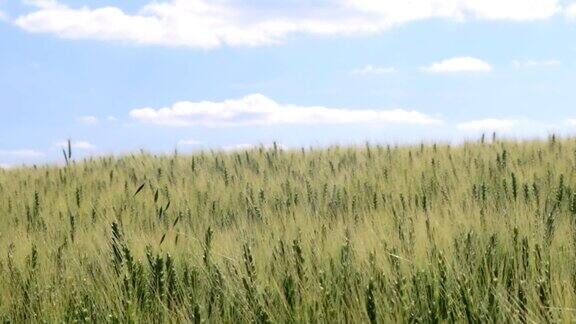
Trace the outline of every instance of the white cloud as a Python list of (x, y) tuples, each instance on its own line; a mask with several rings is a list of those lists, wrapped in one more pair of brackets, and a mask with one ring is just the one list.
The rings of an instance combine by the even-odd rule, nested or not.
[(555, 0), (423, 0), (409, 1), (361, 0), (347, 0), (352, 6), (366, 11), (380, 13), (385, 16), (389, 16), (396, 17), (397, 20), (413, 20), (434, 17), (458, 19), (462, 19), (471, 18), (475, 19), (498, 20), (528, 21), (548, 18), (557, 13), (560, 9), (559, 1)]
[(258, 147), (258, 146), (254, 144), (242, 143), (243, 144), (239, 144), (221, 147), (225, 151), (233, 151), (250, 150)]
[(99, 119), (97, 117), (93, 116), (83, 116), (77, 119), (84, 124), (93, 125), (98, 123), (99, 121)]
[(425, 71), (431, 73), (445, 73), (468, 72), (488, 72), (492, 70), (491, 64), (477, 58), (471, 57), (455, 57), (438, 62), (431, 65), (432, 66), (421, 68)]
[(0, 155), (1, 157), (22, 158), (35, 158), (42, 157), (44, 154), (41, 152), (35, 150), (27, 149), (21, 149), (19, 150), (0, 150)]
[(573, 3), (567, 7), (566, 10), (566, 15), (570, 18), (576, 18), (576, 3)]
[(465, 122), (457, 124), (457, 129), (464, 131), (509, 131), (518, 124), (518, 120), (500, 119), (484, 119), (480, 120), (477, 120)]
[(566, 124), (570, 125), (571, 126), (576, 126), (576, 118), (572, 118), (574, 119), (570, 119), (566, 120)]
[(442, 121), (419, 112), (400, 109), (386, 110), (341, 109), (318, 106), (300, 106), (285, 104), (280, 104), (260, 94), (252, 94), (239, 99), (234, 99), (221, 102), (178, 102), (171, 106), (159, 109), (149, 108), (133, 109), (129, 115), (134, 119), (142, 122), (170, 126), (207, 126), (211, 127), (234, 126), (285, 124), (333, 124), (356, 123), (391, 123), (427, 125), (432, 124), (441, 124)]
[(99, 121), (105, 121), (110, 123), (114, 123), (119, 121), (118, 120), (115, 116), (108, 116), (105, 118), (100, 118), (96, 116), (92, 116), (88, 115), (90, 116), (83, 116), (78, 118), (77, 120), (82, 123), (84, 124), (91, 125), (95, 125), (99, 123), (101, 122)]
[(203, 143), (200, 141), (192, 139), (187, 139), (189, 140), (180, 140), (178, 143), (179, 146), (195, 146), (200, 145)]
[(64, 38), (79, 39), (118, 40), (144, 44), (213, 48), (223, 45), (236, 46), (241, 45), (250, 46), (279, 43), (289, 35), (302, 33), (320, 35), (341, 35), (377, 33), (402, 24), (420, 20), (439, 18), (454, 20), (500, 20), (527, 21), (550, 18), (560, 9), (559, 0), (340, 0), (313, 1), (309, 2), (292, 1), (287, 4), (283, 1), (277, 1), (281, 6), (254, 4), (246, 0), (175, 0), (164, 2), (151, 1), (134, 14), (127, 13), (117, 7), (82, 8), (72, 8), (53, 0), (27, 1), (36, 6), (36, 10), (17, 18), (14, 23), (27, 31), (41, 33), (52, 33)]
[(526, 60), (524, 61), (516, 60), (512, 63), (514, 67), (519, 69), (522, 68), (530, 68), (547, 67), (551, 67), (560, 66), (561, 62), (557, 60), (551, 59), (549, 60), (540, 60), (542, 61), (534, 60)]
[(388, 74), (396, 72), (396, 69), (393, 67), (380, 67), (369, 65), (366, 66), (362, 68), (353, 70), (351, 74), (358, 75), (379, 75)]
[[(72, 149), (87, 150), (92, 150), (96, 148), (96, 146), (91, 143), (87, 141), (72, 141), (71, 143)], [(57, 143), (54, 145), (63, 148), (67, 148), (69, 142), (65, 141), (61, 141)]]
[(63, 6), (58, 3), (58, 0), (22, 0), (23, 3), (41, 8), (52, 8), (61, 7)]

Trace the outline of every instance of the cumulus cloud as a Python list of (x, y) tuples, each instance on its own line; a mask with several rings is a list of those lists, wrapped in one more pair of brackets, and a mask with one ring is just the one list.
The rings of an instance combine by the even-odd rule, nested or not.
[[(72, 140), (71, 145), (73, 149), (84, 150), (92, 150), (96, 148), (96, 146), (91, 143), (87, 141), (73, 141)], [(55, 144), (55, 146), (66, 148), (68, 146), (68, 142), (66, 141), (60, 141)]]
[(457, 129), (464, 131), (509, 131), (518, 124), (518, 120), (502, 119), (483, 119), (479, 120), (475, 120), (461, 123), (457, 124)]
[(438, 62), (431, 65), (427, 67), (422, 68), (422, 70), (431, 73), (447, 73), (470, 72), (488, 72), (492, 70), (492, 66), (488, 63), (480, 59), (472, 57), (455, 57)]
[(388, 74), (396, 72), (396, 69), (393, 67), (380, 67), (369, 65), (366, 66), (358, 69), (354, 69), (351, 74), (358, 75), (379, 75)]
[(574, 119), (570, 119), (566, 120), (566, 124), (570, 125), (571, 126), (576, 126), (576, 118), (572, 118)]
[(420, 0), (416, 1), (396, 0), (334, 0), (305, 2), (293, 1), (288, 4), (277, 0), (283, 10), (273, 5), (256, 5), (246, 0), (175, 0), (163, 2), (152, 1), (146, 4), (135, 13), (128, 13), (114, 6), (93, 8), (85, 7), (73, 8), (52, 0), (33, 0), (29, 1), (36, 9), (15, 19), (16, 25), (30, 32), (54, 34), (64, 38), (77, 39), (120, 40), (143, 44), (213, 48), (223, 45), (236, 46), (252, 46), (282, 42), (289, 35), (301, 33), (320, 35), (342, 35), (376, 33), (410, 22), (427, 19), (440, 18), (460, 21), (473, 19), (527, 21), (550, 18), (560, 9), (559, 0)]
[(0, 157), (21, 158), (35, 158), (42, 157), (44, 154), (41, 152), (35, 150), (27, 149), (21, 149), (17, 150), (0, 150)]
[(522, 61), (520, 60), (516, 60), (512, 63), (514, 67), (519, 69), (522, 68), (530, 68), (547, 67), (551, 67), (560, 66), (561, 62), (557, 60), (553, 59), (549, 59), (551, 60), (526, 60)]
[(368, 12), (379, 13), (384, 16), (391, 16), (401, 21), (423, 19), (433, 17), (459, 19), (473, 18), (475, 19), (498, 20), (528, 21), (548, 18), (558, 12), (561, 8), (558, 1), (554, 0), (435, 0), (403, 1), (361, 0), (346, 0), (354, 7)]
[(131, 118), (142, 122), (170, 126), (203, 126), (214, 127), (287, 124), (334, 124), (357, 123), (392, 123), (425, 125), (442, 124), (440, 120), (419, 112), (400, 109), (386, 110), (341, 109), (318, 106), (301, 106), (285, 104), (280, 104), (260, 94), (252, 94), (239, 99), (234, 99), (221, 102), (211, 102), (207, 101), (197, 102), (178, 102), (169, 107), (157, 109), (149, 108), (134, 109), (130, 113)]

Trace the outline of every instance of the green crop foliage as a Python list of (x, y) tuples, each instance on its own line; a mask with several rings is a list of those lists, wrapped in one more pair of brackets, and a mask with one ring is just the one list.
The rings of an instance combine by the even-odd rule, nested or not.
[(200, 152), (193, 155), (156, 156), (148, 153), (75, 161), (70, 150), (64, 152), (66, 165), (26, 167), (0, 171), (0, 320), (7, 322), (76, 322), (311, 323), (480, 322), (574, 322), (576, 318), (576, 139), (529, 141), (488, 140), (484, 139), (453, 146), (441, 144), (402, 146), (374, 145), (291, 150), (264, 147), (238, 152)]

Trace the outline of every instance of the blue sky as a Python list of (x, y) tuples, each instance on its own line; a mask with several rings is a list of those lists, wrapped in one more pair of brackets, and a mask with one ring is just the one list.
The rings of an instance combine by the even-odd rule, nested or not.
[(544, 0), (422, 0), (409, 2), (397, 0), (316, 0), (266, 1), (226, 0), (106, 1), (0, 0), (0, 166), (61, 161), (60, 145), (65, 139), (72, 138), (77, 156), (123, 153), (144, 149), (155, 152), (186, 151), (201, 149), (226, 149), (276, 141), (289, 147), (361, 143), (365, 141), (392, 143), (439, 140), (457, 141), (493, 131), (513, 137), (545, 136), (552, 132), (571, 134), (576, 130), (576, 5), (570, 1)]

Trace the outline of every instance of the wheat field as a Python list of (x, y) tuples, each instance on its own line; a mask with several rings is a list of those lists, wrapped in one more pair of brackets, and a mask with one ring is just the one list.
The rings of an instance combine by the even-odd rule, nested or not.
[(397, 146), (369, 144), (359, 147), (332, 147), (321, 149), (284, 149), (278, 146), (231, 152), (216, 151), (158, 156), (146, 153), (75, 160), (68, 151), (65, 165), (25, 167), (0, 171), (0, 319), (5, 322), (44, 322), (343, 323), (448, 322), (573, 322), (576, 314), (576, 139), (551, 137), (547, 140), (517, 141), (496, 139), (467, 142), (459, 145), (431, 144)]

